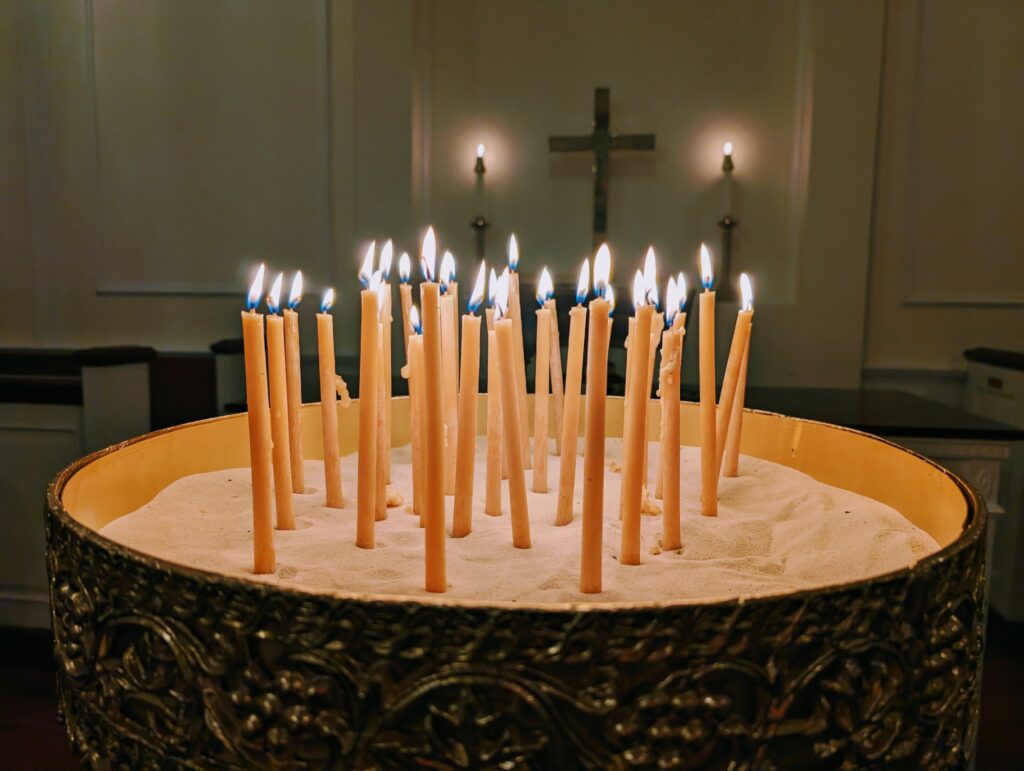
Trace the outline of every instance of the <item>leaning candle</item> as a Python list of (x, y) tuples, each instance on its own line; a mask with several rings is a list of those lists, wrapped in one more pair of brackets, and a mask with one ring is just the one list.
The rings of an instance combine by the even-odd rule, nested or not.
[(246, 380), (246, 389), (253, 505), (253, 572), (259, 574), (273, 573), (275, 569), (275, 553), (272, 528), (271, 432), (267, 388), (266, 357), (264, 347), (264, 316), (256, 312), (263, 286), (265, 267), (261, 265), (248, 293), (247, 309), (241, 313)]
[(725, 373), (717, 416), (716, 445), (717, 454), (716, 473), (716, 483), (722, 465), (730, 423), (744, 356), (749, 338), (753, 313), (752, 304), (753, 300), (750, 279), (746, 273), (742, 273), (740, 278), (742, 301), (741, 310), (738, 312)]
[(514, 365), (515, 334), (512, 319), (503, 317), (509, 303), (509, 273), (506, 268), (498, 282), (495, 321), (495, 332), (499, 362), (499, 376), (502, 392), (503, 429), (508, 447), (509, 491), (513, 544), (516, 548), (530, 548), (531, 542), (523, 453), (520, 443), (518, 404), (514, 374), (511, 370)]
[(484, 513), (498, 517), (501, 513), (501, 491), (503, 448), (501, 441), (501, 428), (500, 375), (496, 339), (494, 331), (495, 300), (497, 281), (493, 268), (489, 274), (488, 291), (490, 307), (485, 310), (487, 330), (488, 355), (487, 370), (487, 457)]
[(382, 282), (379, 297), (382, 332), (382, 353), (383, 365), (380, 376), (384, 386), (384, 451), (378, 451), (378, 457), (383, 457), (384, 467), (383, 475), (385, 485), (391, 484), (391, 470), (390, 443), (392, 419), (392, 305), (392, 296), (390, 278), (393, 254), (393, 243), (389, 238), (382, 248), (379, 260), (379, 266)]
[(752, 332), (752, 325), (748, 335), (740, 370), (733, 407), (733, 413), (730, 423), (726, 441), (725, 458), (722, 467), (722, 475), (728, 477), (736, 477), (738, 473), (738, 459), (741, 439), (750, 343)]
[(541, 306), (536, 312), (536, 334), (534, 424), (534, 445), (532, 491), (545, 494), (548, 490), (547, 467), (548, 443), (549, 381), (551, 337), (551, 310), (544, 305), (549, 292), (554, 290), (549, 272), (544, 268), (537, 288), (537, 298)]
[(411, 264), (408, 253), (403, 252), (399, 259), (400, 301), (402, 316), (403, 338), (407, 364), (410, 360), (409, 355), (409, 340), (412, 333), (412, 322), (410, 317), (412, 305), (412, 287), (410, 281)]
[(284, 319), (278, 315), (283, 278), (283, 274), (279, 273), (272, 285), (267, 301), (269, 314), (266, 321), (271, 415), (272, 449), (276, 518), (277, 529), (295, 530), (295, 522), (291, 496), (292, 492), (291, 466), (288, 421), (287, 378), (286, 374), (284, 332)]
[(445, 431), (444, 462), (444, 490), (446, 495), (455, 495), (455, 471), (458, 423), (458, 390), (457, 327), (457, 310), (455, 296), (449, 291), (454, 277), (454, 259), (451, 252), (446, 251), (440, 267), (440, 283), (442, 294), (440, 302), (442, 372), (443, 402)]
[(571, 523), (576, 471), (576, 449), (578, 445), (580, 397), (582, 374), (583, 348), (587, 310), (583, 303), (589, 288), (589, 260), (584, 260), (576, 290), (577, 305), (570, 310), (569, 346), (566, 367), (564, 410), (561, 425), (555, 424), (562, 437), (562, 448), (555, 525), (566, 525)]
[(564, 393), (563, 374), (557, 306), (552, 287), (544, 303), (544, 307), (550, 310), (551, 330), (550, 329), (551, 340), (549, 357), (550, 361), (550, 387), (552, 399), (552, 409), (555, 428), (555, 442), (553, 455), (557, 456), (561, 455), (562, 437), (561, 427), (563, 422), (565, 394)]
[(361, 291), (361, 336), (360, 341), (359, 404), (357, 477), (358, 488), (356, 545), (361, 548), (375, 548), (375, 515), (377, 480), (376, 440), (377, 436), (378, 336), (379, 320), (377, 289), (380, 280), (379, 273), (373, 272), (372, 251), (368, 253), (359, 277), (365, 288)]
[(713, 276), (710, 253), (706, 245), (700, 244), (700, 262), (702, 281), (705, 290), (700, 294), (699, 309), (699, 366), (701, 466), (701, 513), (706, 516), (717, 516), (717, 463), (716, 440), (716, 410), (715, 333), (714, 326), (715, 304), (715, 292), (711, 291)]
[(287, 308), (283, 310), (288, 412), (289, 444), (289, 452), (291, 464), (292, 492), (299, 494), (304, 493), (304, 480), (302, 426), (301, 363), (297, 306), (302, 297), (303, 285), (302, 271), (297, 271), (293, 279)]
[(591, 301), (589, 310), (590, 324), (587, 372), (587, 392), (585, 434), (580, 589), (581, 593), (599, 593), (602, 589), (602, 570), (605, 438), (605, 419), (610, 316), (610, 302), (604, 298), (604, 292), (609, 291), (610, 255), (607, 245), (602, 245), (594, 257), (594, 290), (597, 297)]
[(337, 412), (336, 369), (333, 324), (333, 318), (330, 312), (335, 299), (335, 293), (332, 287), (324, 292), (320, 312), (317, 316), (319, 378), (321, 405), (321, 414), (325, 485), (325, 506), (329, 508), (339, 508), (343, 506), (342, 484), (340, 472), (340, 453), (338, 437)]
[(523, 455), (523, 462), (526, 469), (531, 468), (531, 459), (529, 449), (529, 427), (527, 403), (527, 389), (525, 369), (525, 350), (522, 324), (519, 279), (517, 269), (519, 258), (518, 244), (514, 234), (509, 239), (508, 252), (509, 286), (508, 315), (513, 324), (515, 344), (514, 349), (514, 374), (516, 386), (517, 409), (519, 416), (520, 445)]
[[(423, 259), (426, 280), (420, 286), (423, 315), (424, 377), (423, 423), (424, 431), (424, 460), (425, 493), (423, 497), (425, 541), (425, 590), (429, 592), (445, 592), (447, 588), (445, 553), (445, 521), (443, 435), (440, 308), (440, 286), (433, 281), (433, 263)], [(432, 229), (427, 232), (432, 237)]]
[(622, 496), (623, 502), (623, 516), (620, 552), (620, 565), (640, 565), (640, 520), (643, 497), (647, 407), (649, 399), (648, 379), (645, 371), (649, 356), (654, 306), (650, 302), (652, 289), (641, 275), (640, 291), (634, 290), (635, 324), (630, 351), (636, 365), (628, 394), (630, 402), (629, 424), (623, 428), (626, 439), (623, 448)]
[(452, 537), (463, 537), (471, 532), (476, 448), (477, 402), (479, 384), (480, 330), (481, 319), (475, 314), (482, 303), (483, 298), (486, 264), (482, 262), (462, 323), (462, 341), (458, 425), (458, 438), (456, 472), (456, 481), (452, 533)]

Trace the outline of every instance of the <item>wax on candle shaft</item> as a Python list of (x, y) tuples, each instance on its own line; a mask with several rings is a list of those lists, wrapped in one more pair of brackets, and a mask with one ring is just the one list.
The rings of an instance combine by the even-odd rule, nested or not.
[(422, 335), (416, 334), (409, 337), (409, 377), (411, 428), (412, 469), (413, 481), (413, 512), (418, 515), (421, 528), (425, 524), (423, 503), (425, 486), (424, 457), (425, 430), (424, 425), (424, 360)]
[(508, 316), (513, 323), (515, 343), (513, 352), (515, 367), (514, 377), (516, 384), (517, 411), (519, 415), (520, 446), (522, 451), (524, 468), (530, 469), (532, 464), (529, 441), (529, 421), (527, 399), (527, 389), (525, 369), (525, 354), (519, 281), (519, 274), (515, 272), (509, 272), (509, 297)]
[(555, 525), (565, 525), (571, 523), (577, 462), (576, 455), (579, 431), (579, 418), (583, 357), (583, 348), (587, 315), (586, 307), (579, 305), (570, 310), (569, 342), (565, 381), (563, 423), (558, 428), (562, 436), (558, 496)]
[(523, 455), (520, 443), (518, 404), (515, 389), (515, 378), (509, 367), (515, 360), (513, 353), (515, 346), (514, 326), (511, 319), (506, 318), (495, 323), (495, 332), (498, 347), (501, 376), (503, 425), (505, 440), (509, 448), (509, 477), (508, 481), (513, 540), (515, 548), (530, 548), (531, 541)]
[(501, 440), (501, 424), (502, 420), (500, 376), (496, 338), (493, 329), (493, 308), (487, 308), (486, 315), (488, 332), (487, 337), (487, 353), (488, 359), (487, 368), (487, 449), (486, 490), (484, 510), (487, 515), (497, 516), (501, 514), (501, 484), (502, 478), (503, 444)]
[(550, 350), (551, 344), (551, 310), (545, 307), (536, 311), (537, 328), (534, 406), (534, 452), (532, 484), (533, 492), (544, 493), (548, 492), (547, 465), (548, 446), (549, 380)]
[(740, 310), (737, 316), (717, 412), (716, 433), (716, 484), (721, 469), (730, 422), (733, 411), (732, 407), (736, 392), (740, 369), (749, 334), (753, 314), (753, 310)]
[(682, 344), (685, 328), (674, 326), (666, 332), (662, 348), (663, 357), (660, 375), (660, 402), (663, 416), (661, 444), (663, 491), (663, 512), (662, 549), (667, 551), (681, 548), (680, 520), (680, 427), (679, 411)]
[(620, 563), (626, 565), (640, 565), (640, 522), (644, 481), (644, 449), (647, 442), (646, 423), (648, 401), (648, 387), (647, 366), (649, 359), (653, 306), (645, 304), (636, 309), (636, 322), (630, 348), (630, 352), (636, 366), (631, 383), (629, 425), (625, 430), (628, 444), (624, 445), (622, 481), (623, 518), (621, 534)]
[(343, 492), (340, 471), (340, 453), (338, 435), (337, 410), (336, 371), (333, 325), (333, 317), (330, 313), (322, 312), (317, 315), (318, 345), (322, 435), (325, 482), (325, 506), (329, 508), (343, 508)]
[(456, 482), (452, 534), (454, 538), (468, 535), (472, 528), (472, 515), (476, 446), (477, 403), (479, 376), (481, 318), (467, 313), (462, 320), (462, 346), (458, 424), (458, 439), (456, 473)]
[(715, 305), (715, 293), (710, 290), (700, 293), (699, 304), (699, 358), (701, 469), (701, 513), (706, 516), (717, 516), (717, 495), (716, 406), (715, 337), (714, 323)]
[(749, 333), (748, 333), (736, 388), (736, 394), (733, 404), (733, 413), (729, 424), (725, 452), (725, 459), (722, 466), (722, 475), (728, 477), (736, 477), (738, 473), (738, 461), (742, 428), (750, 344), (750, 339), (752, 335), (752, 325)]
[(558, 315), (556, 302), (554, 298), (550, 298), (543, 304), (550, 312), (551, 325), (550, 362), (549, 372), (555, 439), (554, 456), (560, 456), (562, 443), (562, 428), (565, 398)]
[(424, 378), (424, 455), (425, 496), (423, 500), (425, 512), (425, 591), (438, 593), (447, 591), (445, 551), (444, 445), (444, 427), (442, 407), (441, 335), (439, 284), (432, 282), (420, 283), (423, 318)]
[(299, 335), (298, 313), (289, 307), (283, 311), (285, 325), (284, 329), (285, 343), (289, 441), (289, 453), (291, 464), (292, 492), (302, 494), (305, 488), (304, 481), (301, 378), (301, 357)]

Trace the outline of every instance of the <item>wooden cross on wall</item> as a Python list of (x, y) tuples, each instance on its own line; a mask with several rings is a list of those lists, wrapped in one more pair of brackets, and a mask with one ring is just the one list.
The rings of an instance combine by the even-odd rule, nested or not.
[(594, 187), (593, 232), (593, 246), (598, 247), (607, 237), (608, 197), (610, 152), (616, 150), (631, 150), (650, 151), (655, 149), (655, 134), (615, 135), (610, 132), (610, 90), (606, 88), (595, 88), (593, 132), (588, 136), (549, 136), (549, 152), (572, 152), (591, 151), (594, 156), (593, 169)]

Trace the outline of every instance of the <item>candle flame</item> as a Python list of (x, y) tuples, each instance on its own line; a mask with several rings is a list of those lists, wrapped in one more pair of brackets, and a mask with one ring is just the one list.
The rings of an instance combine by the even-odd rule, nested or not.
[(407, 252), (403, 252), (400, 257), (398, 266), (399, 270), (400, 283), (409, 283), (410, 279), (411, 265), (409, 254)]
[(609, 303), (609, 317), (613, 316), (616, 305), (616, 300), (614, 291), (612, 286), (609, 284), (604, 287), (603, 299)]
[(442, 258), (439, 277), (441, 286), (441, 292), (444, 293), (447, 289), (449, 284), (453, 282), (456, 276), (454, 255), (446, 249)]
[(419, 312), (415, 304), (413, 304), (410, 309), (409, 320), (411, 332), (418, 335), (422, 333), (422, 327)]
[(519, 249), (517, 240), (514, 233), (510, 235), (508, 245), (508, 267), (512, 272), (516, 272), (519, 261)]
[(495, 306), (494, 322), (500, 321), (506, 314), (508, 309), (509, 293), (509, 269), (506, 267), (499, 278), (497, 284), (495, 298)]
[(670, 276), (667, 282), (665, 297), (666, 298), (665, 311), (665, 326), (670, 328), (676, 315), (680, 310), (679, 306), (678, 293), (679, 289), (675, 277)]
[(731, 141), (726, 141), (723, 146), (723, 156), (731, 156), (733, 152), (733, 145)]
[(380, 286), (382, 282), (380, 270), (372, 272), (365, 288), (377, 294), (379, 293)]
[(594, 257), (593, 274), (593, 283), (595, 296), (600, 296), (604, 289), (609, 285), (611, 276), (611, 259), (610, 250), (607, 243), (603, 243), (598, 249)]
[(740, 276), (740, 284), (742, 300), (742, 310), (747, 311), (752, 310), (753, 304), (753, 291), (751, 281), (747, 273), (743, 272)]
[(326, 289), (323, 295), (320, 307), (321, 313), (328, 313), (332, 308), (335, 301), (335, 291), (333, 287)]
[(710, 252), (706, 244), (701, 243), (700, 248), (700, 266), (702, 282), (705, 290), (710, 290), (713, 284), (714, 277)]
[(268, 309), (271, 314), (276, 314), (280, 309), (280, 300), (283, 282), (283, 271), (276, 276), (266, 299)]
[(467, 308), (470, 314), (475, 314), (480, 307), (483, 301), (486, 273), (486, 262), (482, 260)]
[(431, 225), (427, 230), (422, 241), (421, 252), (421, 266), (423, 277), (426, 281), (431, 282), (434, 280), (436, 261), (436, 236)]
[(589, 258), (585, 257), (580, 270), (576, 293), (576, 301), (578, 305), (583, 303), (589, 290), (590, 276), (590, 267)]
[(646, 303), (647, 295), (647, 288), (643, 273), (639, 269), (635, 273), (632, 285), (632, 297), (634, 308), (635, 309)]
[(389, 279), (392, 266), (393, 250), (393, 244), (392, 239), (388, 239), (385, 243), (381, 251), (379, 261), (379, 268), (382, 274), (383, 279), (386, 283)]
[(656, 256), (652, 245), (649, 247), (645, 255), (644, 272), (643, 270), (645, 288), (647, 297), (647, 301), (654, 305), (657, 310), (659, 303), (659, 298), (657, 285), (656, 264)]
[(683, 311), (685, 309), (688, 297), (688, 283), (685, 274), (680, 271), (677, 275), (677, 284), (679, 303), (679, 311)]
[(301, 300), (303, 295), (303, 275), (300, 269), (294, 276), (289, 296), (288, 305), (289, 309), (295, 309)]
[(371, 241), (367, 250), (361, 267), (359, 273), (359, 280), (363, 287), (367, 288), (374, 270), (374, 258), (376, 242)]
[(542, 306), (546, 301), (552, 297), (554, 293), (553, 282), (550, 274), (546, 266), (542, 272), (537, 284), (536, 297), (538, 304)]
[(261, 264), (258, 269), (248, 291), (246, 307), (250, 311), (254, 310), (258, 307), (260, 296), (262, 295), (265, 276), (265, 265)]
[(489, 273), (487, 285), (488, 303), (491, 307), (495, 306), (497, 287), (498, 279), (493, 267)]
[(485, 145), (481, 143), (477, 145), (476, 154), (478, 158), (483, 159), (485, 154)]

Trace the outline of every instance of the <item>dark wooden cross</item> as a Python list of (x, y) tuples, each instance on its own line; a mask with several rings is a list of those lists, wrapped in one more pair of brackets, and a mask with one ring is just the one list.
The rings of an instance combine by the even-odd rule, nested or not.
[(549, 136), (549, 152), (572, 152), (591, 151), (594, 156), (593, 169), (594, 187), (593, 231), (593, 246), (597, 246), (606, 240), (607, 231), (609, 170), (610, 152), (616, 150), (634, 150), (649, 151), (655, 148), (655, 134), (615, 135), (610, 132), (610, 90), (606, 88), (595, 88), (593, 132), (588, 136)]

